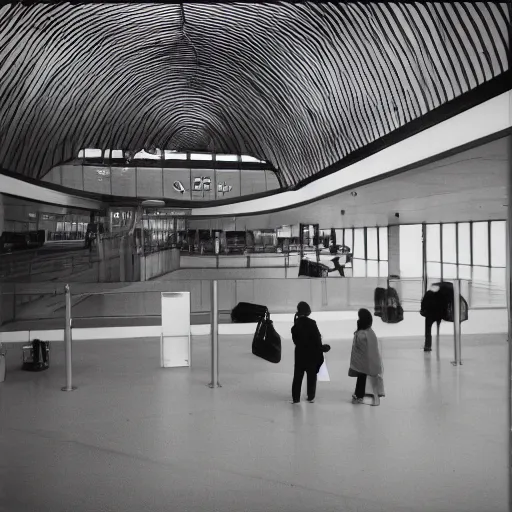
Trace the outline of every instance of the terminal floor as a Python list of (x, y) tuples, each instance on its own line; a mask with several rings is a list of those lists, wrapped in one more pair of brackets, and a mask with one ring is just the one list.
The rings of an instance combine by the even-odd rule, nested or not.
[(65, 377), (63, 344), (53, 343), (50, 370), (36, 374), (19, 371), (21, 349), (10, 349), (7, 356), (7, 379), (0, 387), (0, 512), (176, 511), (241, 512), (385, 512), (505, 512), (507, 508), (508, 457), (507, 438), (507, 347), (505, 335), (463, 336), (464, 366), (452, 367), (450, 337), (441, 337), (439, 348), (428, 354), (423, 353), (419, 337), (384, 340), (384, 354), (386, 395), (379, 408), (349, 403), (355, 382), (346, 375), (351, 342), (333, 341), (327, 364), (332, 381), (319, 383), (316, 403), (289, 404), (293, 357), (291, 340), (283, 339), (283, 361), (275, 366), (251, 355), (251, 337), (232, 336), (220, 338), (220, 389), (209, 389), (209, 341), (206, 336), (192, 339), (192, 368), (159, 369), (159, 343), (156, 339), (82, 342), (74, 344), (74, 392), (60, 392)]

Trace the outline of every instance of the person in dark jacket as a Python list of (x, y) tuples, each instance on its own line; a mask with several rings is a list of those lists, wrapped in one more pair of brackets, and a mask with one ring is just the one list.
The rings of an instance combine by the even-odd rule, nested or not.
[(292, 339), (295, 345), (295, 359), (294, 374), (292, 386), (292, 403), (296, 404), (300, 402), (300, 396), (303, 378), (305, 372), (307, 375), (307, 398), (310, 403), (314, 401), (316, 392), (317, 374), (324, 360), (321, 335), (315, 321), (308, 316), (311, 314), (311, 307), (305, 302), (299, 302), (295, 316), (294, 325), (291, 330), (292, 335)]
[(425, 317), (425, 336), (424, 351), (428, 352), (432, 351), (432, 327), (434, 323), (437, 323), (438, 330), (443, 317), (444, 307), (444, 302), (443, 298), (439, 292), (439, 286), (433, 285), (430, 290), (428, 290), (422, 300), (420, 314)]

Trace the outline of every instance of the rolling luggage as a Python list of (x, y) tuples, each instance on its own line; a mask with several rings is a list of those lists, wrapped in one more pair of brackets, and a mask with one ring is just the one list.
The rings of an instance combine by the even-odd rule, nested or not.
[(240, 302), (233, 309), (231, 313), (231, 319), (233, 323), (257, 323), (268, 314), (268, 308), (265, 306), (249, 303), (244, 302)]
[(279, 363), (281, 360), (281, 338), (273, 326), (273, 323), (268, 312), (265, 315), (258, 323), (253, 340), (252, 347), (252, 353), (255, 355), (272, 363)]

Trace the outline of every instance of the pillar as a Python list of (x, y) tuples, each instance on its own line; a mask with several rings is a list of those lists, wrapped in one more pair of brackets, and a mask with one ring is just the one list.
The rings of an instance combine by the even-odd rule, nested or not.
[[(511, 163), (512, 149), (512, 140), (509, 135), (508, 160), (509, 169), (507, 203), (508, 203), (507, 226), (507, 241), (506, 246), (507, 250), (506, 269), (506, 282), (507, 302), (508, 324), (508, 351), (509, 355), (508, 362), (508, 417), (509, 439), (509, 510), (512, 510), (512, 402), (512, 318), (511, 314), (512, 302), (512, 212), (512, 167)], [(512, 101), (510, 115), (512, 118)]]
[(400, 276), (400, 225), (389, 225), (388, 228), (388, 276)]

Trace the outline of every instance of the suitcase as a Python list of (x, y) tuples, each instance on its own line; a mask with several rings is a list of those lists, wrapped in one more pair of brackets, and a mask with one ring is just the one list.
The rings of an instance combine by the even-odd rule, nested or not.
[(257, 356), (265, 360), (276, 364), (281, 361), (281, 338), (273, 326), (273, 323), (268, 312), (258, 323), (253, 340), (252, 347), (252, 353)]
[(256, 323), (260, 321), (264, 316), (268, 314), (268, 308), (265, 306), (249, 303), (244, 302), (240, 302), (233, 309), (231, 313), (231, 319), (233, 323)]

